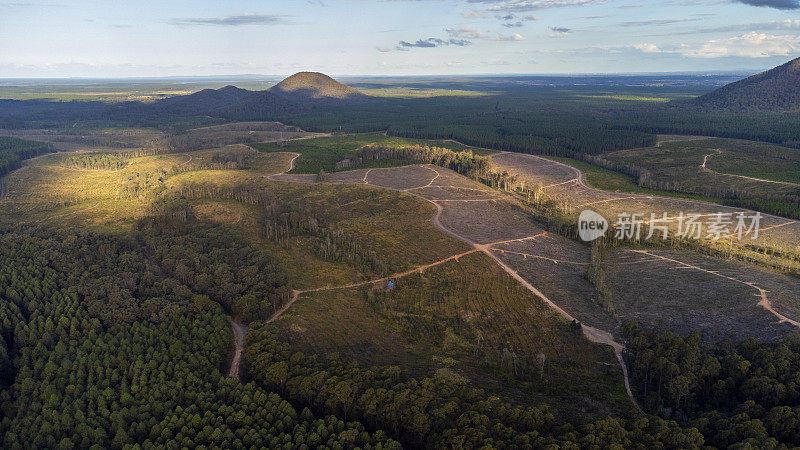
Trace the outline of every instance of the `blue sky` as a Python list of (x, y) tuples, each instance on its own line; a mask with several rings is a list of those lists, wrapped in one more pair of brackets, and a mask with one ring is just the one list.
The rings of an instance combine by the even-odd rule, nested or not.
[(800, 0), (401, 0), (171, 1), (45, 0), (0, 2), (0, 77), (119, 77), (252, 74), (286, 75), (302, 70), (320, 71), (334, 75), (385, 75), (603, 73), (758, 70), (775, 66), (800, 55)]

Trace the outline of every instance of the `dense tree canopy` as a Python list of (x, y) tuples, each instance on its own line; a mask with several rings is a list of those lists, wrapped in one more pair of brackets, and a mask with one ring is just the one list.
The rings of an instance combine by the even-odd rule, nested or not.
[(753, 448), (767, 448), (782, 445), (793, 447), (800, 446), (800, 341), (797, 336), (791, 336), (783, 343), (761, 343), (752, 338), (736, 344), (726, 340), (714, 346), (703, 345), (698, 332), (683, 338), (671, 332), (658, 332), (641, 328), (629, 322), (624, 328), (628, 344), (626, 352), (637, 395), (641, 397), (647, 410), (664, 417), (672, 418), (699, 428), (709, 444), (722, 448), (734, 445), (748, 444)]
[(0, 136), (0, 176), (6, 175), (5, 174), (20, 167), (23, 160), (31, 158), (43, 154), (55, 151), (52, 145), (44, 143), (31, 141), (8, 137), (4, 137)]
[[(207, 446), (221, 448), (331, 447), (394, 448), (398, 445), (381, 432), (367, 432), (362, 425), (332, 416), (315, 416), (308, 410), (296, 410), (278, 395), (220, 374), (231, 345), (232, 333), (220, 307), (208, 295), (219, 295), (237, 277), (187, 284), (170, 276), (162, 265), (183, 241), (166, 248), (154, 237), (155, 253), (164, 258), (149, 260), (147, 242), (129, 238), (80, 234), (1, 230), (0, 239), (0, 426), (1, 445), (7, 448), (121, 448), (134, 443), (146, 448)], [(191, 255), (198, 258), (217, 253), (233, 241), (220, 242), (224, 233), (214, 236), (213, 229), (191, 230), (196, 240), (208, 240)], [(265, 265), (261, 269), (274, 275), (281, 272), (277, 265)], [(240, 246), (229, 251), (249, 254)], [(226, 264), (222, 253), (219, 264)]]

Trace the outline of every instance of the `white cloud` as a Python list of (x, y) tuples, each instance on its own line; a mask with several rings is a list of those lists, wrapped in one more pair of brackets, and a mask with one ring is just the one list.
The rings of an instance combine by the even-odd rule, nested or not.
[(775, 56), (786, 56), (800, 52), (800, 36), (793, 36), (789, 35), (779, 36), (755, 32), (751, 32), (743, 35), (729, 38), (712, 40), (698, 46), (682, 46), (676, 51), (686, 56), (698, 58), (717, 58), (730, 56), (752, 58), (763, 58)]
[(659, 53), (663, 51), (656, 45), (651, 43), (643, 43), (645, 44), (640, 44), (632, 46), (632, 48), (633, 48), (640, 51), (644, 53)]
[(255, 25), (274, 25), (285, 24), (286, 20), (283, 16), (270, 14), (248, 14), (246, 15), (237, 15), (221, 17), (203, 18), (175, 18), (169, 22), (175, 25), (207, 25), (230, 26)]
[(449, 36), (457, 38), (468, 39), (487, 39), (489, 36), (482, 32), (472, 27), (468, 26), (462, 26), (456, 29), (445, 29)]
[(469, 0), (470, 3), (476, 3), (487, 4), (486, 11), (495, 12), (520, 12), (572, 6), (582, 6), (595, 3), (605, 3), (607, 0)]
[(456, 29), (446, 29), (447, 34), (453, 38), (477, 40), (498, 41), (523, 41), (524, 37), (517, 33), (510, 35), (503, 35), (499, 34), (495, 35), (485, 33), (469, 26), (462, 26)]

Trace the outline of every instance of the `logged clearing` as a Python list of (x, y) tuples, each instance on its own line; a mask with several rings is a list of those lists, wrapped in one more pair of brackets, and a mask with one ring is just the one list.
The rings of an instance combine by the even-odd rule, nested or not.
[[(374, 183), (422, 197), (437, 204), (440, 212), (434, 220), (463, 240), (485, 247), (568, 313), (588, 325), (613, 332), (624, 319), (633, 318), (645, 323), (686, 332), (694, 325), (705, 331), (709, 339), (718, 336), (756, 336), (772, 340), (793, 329), (791, 325), (758, 305), (760, 300), (758, 289), (701, 271), (665, 270), (657, 265), (633, 264), (635, 270), (627, 271), (618, 268), (613, 257), (595, 263), (607, 266), (602, 280), (592, 280), (588, 273), (593, 263), (590, 248), (577, 242), (543, 231), (524, 208), (508, 197), (445, 169), (435, 166), (420, 165), (394, 168), (357, 170), (330, 175), (325, 181), (329, 183)], [(795, 279), (766, 269), (749, 271), (752, 282), (782, 286), (774, 294), (773, 308), (789, 317), (796, 317), (800, 301), (793, 287)], [(703, 289), (696, 294), (679, 294), (681, 288), (659, 290), (658, 286), (689, 286), (698, 277), (706, 277)], [(706, 320), (702, 318), (707, 310), (697, 305), (715, 304), (727, 320)], [(673, 320), (667, 320), (665, 311), (681, 308), (673, 305), (677, 298), (696, 307), (688, 308)], [(559, 175), (569, 168), (545, 160), (533, 157), (541, 166)], [(597, 289), (596, 283), (610, 284), (612, 300), (608, 300)], [(752, 266), (729, 260), (728, 267), (747, 272)], [(614, 194), (583, 188), (589, 193), (614, 198)], [(634, 199), (646, 207), (651, 199), (638, 197)], [(698, 202), (688, 202), (696, 207), (709, 206)], [(702, 257), (709, 263), (717, 260), (710, 257)], [(465, 191), (473, 198), (462, 198)], [(413, 183), (419, 184), (417, 188), (408, 188)], [(678, 327), (681, 319), (687, 323)], [(304, 182), (314, 182), (310, 177)], [(623, 297), (629, 301), (616, 300)]]
[(684, 334), (699, 329), (709, 343), (728, 338), (739, 340), (754, 337), (764, 340), (774, 340), (786, 333), (799, 330), (797, 324), (784, 319), (788, 317), (800, 317), (800, 279), (733, 261), (725, 261), (687, 251), (616, 249), (604, 259), (607, 279), (613, 293), (615, 313), (622, 318), (635, 320), (645, 326), (668, 329)]
[(525, 404), (549, 400), (565, 407), (568, 414), (604, 414), (613, 411), (630, 412), (630, 405), (621, 379), (622, 375), (611, 350), (601, 351), (581, 335), (580, 328), (572, 326), (508, 275), (489, 258), (479, 252), (403, 277), (393, 278), (396, 287), (386, 290), (385, 284), (364, 286), (359, 288), (322, 291), (305, 294), (277, 323), (287, 340), (301, 349), (323, 355), (333, 352), (366, 364), (397, 364), (419, 375), (439, 375), (447, 373)]
[[(653, 195), (609, 192), (588, 187), (584, 184), (583, 175), (580, 171), (564, 164), (533, 155), (514, 153), (502, 153), (491, 157), (501, 169), (518, 176), (532, 186), (542, 186), (545, 193), (576, 218), (579, 212), (585, 209), (590, 209), (598, 212), (613, 223), (619, 214), (639, 213), (648, 221), (652, 212), (659, 218), (666, 212), (672, 219), (682, 212), (686, 214), (698, 214), (706, 216), (717, 213), (732, 213), (743, 212), (756, 214), (752, 211), (699, 201), (664, 197)], [(760, 232), (757, 239), (753, 239), (749, 236), (741, 241), (741, 245), (752, 245), (795, 252), (800, 250), (800, 222), (793, 220), (762, 213)], [(671, 229), (673, 233), (677, 224), (673, 223)]]
[[(429, 165), (357, 170), (329, 175), (324, 181), (330, 183), (375, 184), (419, 196), (435, 203), (439, 209), (439, 215), (433, 219), (445, 229), (465, 241), (489, 250), (571, 316), (593, 327), (614, 332), (624, 319), (633, 318), (649, 324), (687, 332), (690, 326), (679, 327), (663, 317), (677, 297), (692, 304), (703, 304), (709, 295), (720, 310), (741, 311), (724, 321), (697, 319), (688, 322), (706, 331), (709, 337), (726, 335), (757, 336), (767, 339), (775, 339), (791, 328), (759, 306), (759, 291), (741, 283), (730, 286), (728, 278), (712, 276), (705, 282), (707, 288), (702, 295), (678, 295), (678, 291), (653, 287), (664, 285), (688, 287), (697, 276), (708, 277), (706, 272), (693, 273), (682, 270), (665, 270), (657, 265), (635, 264), (635, 271), (614, 270), (614, 257), (594, 262), (600, 265), (609, 264), (601, 280), (592, 280), (588, 272), (593, 263), (591, 249), (586, 245), (543, 231), (527, 211), (511, 198), (443, 168)], [(557, 180), (567, 172), (575, 178), (573, 189), (595, 196), (594, 205), (612, 204), (616, 201), (600, 202), (596, 197), (616, 199), (619, 195), (587, 188), (578, 183), (578, 174), (566, 166), (528, 155), (500, 154), (494, 159), (520, 161), (518, 165), (530, 171), (525, 174), (532, 182), (544, 183), (535, 169), (540, 168), (556, 183), (556, 188), (571, 185)], [(800, 300), (792, 289), (794, 278), (764, 269), (749, 273), (753, 282), (784, 284), (775, 294), (774, 308), (793, 318), (800, 305)], [(682, 200), (636, 196), (623, 200), (641, 207), (650, 207), (663, 201), (674, 201), (683, 206)], [(611, 286), (611, 301), (603, 297), (608, 294), (598, 292), (597, 283)], [(731, 260), (727, 265), (746, 272), (752, 266)], [(696, 208), (714, 207), (706, 203), (690, 201), (686, 205)], [(703, 308), (687, 310), (684, 314), (702, 316)], [(636, 298), (647, 299), (646, 303), (636, 302)], [(304, 182), (314, 182), (315, 178), (307, 177)], [(624, 296), (629, 302), (616, 299)], [(709, 263), (717, 259), (706, 257)]]

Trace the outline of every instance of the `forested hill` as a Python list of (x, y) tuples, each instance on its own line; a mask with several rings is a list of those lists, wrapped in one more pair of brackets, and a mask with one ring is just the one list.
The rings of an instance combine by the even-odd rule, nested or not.
[(749, 111), (800, 111), (800, 57), (785, 64), (770, 70), (728, 85), (698, 98), (694, 103), (704, 109), (724, 109), (732, 112)]

